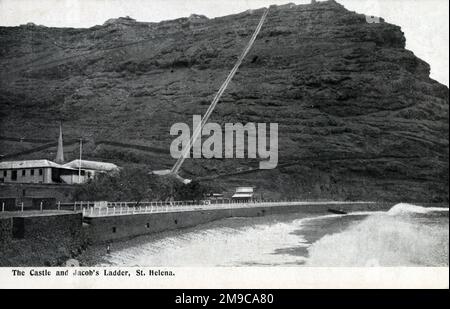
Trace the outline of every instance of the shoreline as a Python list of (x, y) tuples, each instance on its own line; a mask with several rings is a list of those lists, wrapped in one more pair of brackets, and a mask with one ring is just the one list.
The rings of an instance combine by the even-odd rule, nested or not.
[[(360, 266), (449, 266), (442, 259), (449, 255), (445, 245), (448, 241), (448, 211), (446, 207), (444, 212), (432, 211), (424, 213), (412, 211), (400, 213), (378, 212), (357, 212), (344, 215), (312, 215), (305, 217), (297, 215), (272, 215), (264, 217), (242, 218), (228, 218), (200, 225), (195, 227), (140, 236), (133, 239), (111, 243), (111, 252), (106, 254), (105, 245), (93, 245), (80, 256), (80, 264), (92, 267), (191, 267), (204, 266), (213, 267), (280, 266), (284, 267), (339, 266), (355, 267)], [(341, 257), (338, 261), (330, 260), (336, 253)], [(425, 217), (435, 222), (422, 222)], [(419, 235), (423, 236), (427, 241), (422, 241)], [(354, 256), (348, 252), (355, 252)]]
[[(0, 242), (0, 266), (64, 266), (67, 261), (71, 259), (80, 259), (83, 264), (91, 264), (83, 262), (83, 255), (89, 250), (99, 245), (112, 244), (132, 240), (143, 235), (151, 235), (157, 237), (163, 235), (168, 231), (173, 231), (176, 233), (184, 233), (186, 229), (201, 226), (221, 219), (228, 218), (244, 217), (245, 218), (272, 217), (272, 215), (280, 215), (306, 218), (320, 216), (328, 213), (326, 207), (320, 209), (309, 207), (303, 205), (299, 208), (292, 208), (288, 210), (276, 206), (277, 211), (269, 211), (261, 212), (265, 209), (257, 208), (252, 209), (250, 213), (246, 210), (218, 212), (220, 215), (210, 215), (214, 210), (207, 211), (201, 210), (194, 213), (194, 216), (200, 216), (200, 223), (198, 220), (185, 222), (181, 221), (169, 228), (164, 228), (154, 231), (148, 231), (146, 224), (140, 224), (140, 228), (145, 227), (145, 233), (111, 240), (97, 243), (91, 241), (92, 237), (92, 231), (90, 226), (81, 217), (81, 213), (75, 214), (71, 214), (80, 216), (79, 221), (80, 228), (74, 237), (69, 237), (68, 231), (63, 232), (63, 236), (68, 236), (57, 239), (48, 235), (34, 235), (29, 239), (11, 239)], [(127, 215), (127, 217), (133, 221), (137, 219), (136, 223), (147, 221), (151, 215), (155, 220), (161, 219), (161, 215), (169, 218), (173, 224), (173, 215), (179, 216), (179, 213), (156, 214), (143, 214)], [(383, 211), (391, 208), (394, 203), (375, 203), (370, 208), (370, 212)], [(109, 226), (108, 219), (102, 217), (98, 220), (104, 221), (101, 225)], [(192, 217), (193, 212), (183, 212), (182, 215), (190, 214)], [(448, 208), (448, 205), (440, 205), (440, 208)], [(47, 219), (47, 216), (39, 216), (39, 218)], [(130, 221), (125, 221), (126, 225), (131, 225)], [(54, 219), (60, 217), (52, 215)], [(59, 234), (53, 232), (52, 235)]]
[[(364, 214), (359, 213), (355, 214), (340, 215), (336, 214), (327, 214), (323, 215), (313, 214), (306, 216), (301, 216), (301, 214), (274, 214), (261, 217), (233, 217), (221, 219), (191, 227), (184, 228), (159, 232), (152, 234), (138, 236), (127, 240), (120, 240), (110, 243), (111, 252), (107, 253), (105, 244), (97, 244), (91, 246), (81, 253), (79, 257), (80, 265), (90, 267), (107, 266), (119, 266), (111, 264), (108, 259), (117, 253), (134, 249), (151, 244), (164, 242), (166, 240), (181, 239), (198, 234), (204, 235), (217, 229), (232, 229), (238, 232), (248, 229), (257, 229), (267, 227), (278, 224), (290, 224), (295, 222), (299, 222), (300, 226), (295, 230), (290, 233), (296, 237), (304, 237), (306, 241), (305, 246), (297, 249), (301, 250), (295, 254), (303, 257), (307, 260), (307, 251), (299, 253), (303, 249), (307, 249), (314, 242), (329, 234), (324, 229), (320, 229), (319, 233), (314, 234), (310, 233), (314, 225), (310, 222), (324, 221), (340, 227), (335, 229), (335, 233), (355, 222), (354, 219), (360, 219), (368, 216), (373, 212), (368, 212)], [(173, 265), (153, 264), (151, 265), (138, 265), (145, 267), (164, 267)], [(234, 265), (235, 266), (271, 266), (262, 264), (255, 264), (245, 265)], [(341, 222), (345, 216), (349, 219), (344, 219), (344, 223)], [(298, 266), (303, 266), (301, 261)], [(272, 254), (280, 254), (278, 251)], [(295, 264), (285, 266), (295, 266)]]

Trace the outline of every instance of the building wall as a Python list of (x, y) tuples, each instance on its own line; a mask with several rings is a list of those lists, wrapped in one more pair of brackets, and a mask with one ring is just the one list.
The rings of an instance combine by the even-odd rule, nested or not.
[(88, 175), (88, 171), (84, 171), (83, 169), (83, 173), (84, 175), (79, 176), (78, 173), (70, 175), (61, 175), (60, 177), (64, 183), (69, 184), (75, 184), (86, 183), (88, 180), (93, 179), (94, 175), (93, 173), (89, 173)]
[[(11, 169), (4, 169), (0, 170), (0, 183), (47, 183), (45, 184), (55, 183), (52, 179), (52, 173), (55, 169), (51, 167), (42, 167), (44, 168)], [(73, 174), (61, 175), (60, 177), (64, 182), (68, 184), (72, 184), (85, 183), (90, 179), (94, 178), (96, 174), (102, 173), (102, 171), (95, 170), (89, 169), (81, 169), (81, 177), (79, 177), (77, 169), (73, 171)], [(14, 172), (16, 175), (15, 179), (12, 178)]]
[[(25, 209), (36, 209), (40, 207), (39, 203), (42, 201), (44, 202), (43, 208), (47, 209), (52, 209), (56, 208), (56, 204), (58, 201), (62, 203), (73, 202), (73, 196), (76, 186), (72, 185), (54, 184), (29, 184), (23, 183), (19, 184), (7, 183), (0, 183), (0, 203), (5, 202), (8, 206), (10, 208), (10, 204), (14, 204), (16, 206), (16, 210), (20, 209), (20, 205), (23, 201)], [(14, 202), (10, 201), (14, 198)], [(13, 209), (6, 209), (9, 210)]]
[(44, 169), (43, 170), (43, 174), (44, 178), (43, 182), (49, 184), (53, 182), (52, 179), (52, 168), (46, 168)]
[[(44, 168), (22, 169), (16, 169), (0, 170), (0, 179), (3, 179), (3, 182), (22, 183), (52, 183), (51, 176), (51, 168)], [(17, 176), (16, 180), (13, 180), (12, 177), (14, 170), (16, 174), (17, 172)]]

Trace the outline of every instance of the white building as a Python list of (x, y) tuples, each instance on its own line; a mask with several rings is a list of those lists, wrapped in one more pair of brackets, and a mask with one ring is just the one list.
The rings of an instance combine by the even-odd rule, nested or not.
[(235, 193), (232, 197), (233, 200), (238, 201), (249, 201), (253, 200), (254, 194), (254, 187), (237, 187)]
[(55, 162), (44, 159), (42, 160), (32, 160), (10, 161), (0, 162), (0, 182), (9, 183), (32, 183), (55, 184), (61, 183), (70, 184), (75, 184), (84, 183), (93, 178), (99, 173), (109, 173), (119, 170), (118, 166), (112, 163), (95, 161), (81, 160), (74, 160), (64, 164), (64, 156), (62, 134), (62, 128), (60, 127), (57, 152)]
[[(103, 173), (111, 173), (119, 170), (118, 166), (112, 163), (96, 161), (82, 160), (77, 159), (62, 165), (63, 167), (73, 169), (79, 172), (73, 177), (66, 177), (64, 178), (67, 183), (70, 181), (73, 183), (82, 183), (94, 178), (96, 174)], [(78, 179), (80, 173), (80, 179)]]
[(83, 160), (79, 169), (79, 160), (75, 160), (66, 164), (60, 164), (47, 160), (22, 160), (20, 161), (10, 161), (0, 162), (0, 182), (9, 183), (31, 183), (54, 184), (62, 183), (67, 184), (73, 184), (84, 183), (93, 178), (99, 173), (108, 173), (120, 170), (115, 164), (104, 162)]
[(64, 167), (54, 162), (45, 159), (43, 160), (32, 160), (10, 161), (0, 162), (0, 182), (15, 183), (46, 183), (44, 184), (58, 183), (62, 183), (61, 177), (64, 175), (70, 175), (77, 171), (69, 167)]

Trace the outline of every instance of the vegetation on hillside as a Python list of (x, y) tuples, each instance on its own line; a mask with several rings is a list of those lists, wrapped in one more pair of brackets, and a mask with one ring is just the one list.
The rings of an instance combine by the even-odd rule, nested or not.
[(96, 201), (106, 200), (109, 201), (134, 201), (138, 202), (156, 200), (166, 200), (170, 199), (177, 200), (198, 200), (202, 199), (205, 193), (209, 192), (210, 188), (195, 181), (186, 185), (172, 177), (165, 177), (154, 175), (143, 169), (134, 167), (124, 167), (119, 172), (111, 174), (99, 174), (92, 180), (87, 183), (82, 185), (75, 191), (75, 200)]

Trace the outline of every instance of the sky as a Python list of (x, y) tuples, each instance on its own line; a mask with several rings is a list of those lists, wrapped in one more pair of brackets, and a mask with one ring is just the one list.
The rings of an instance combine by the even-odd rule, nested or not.
[[(41, 25), (57, 27), (89, 27), (104, 23), (107, 19), (123, 16), (129, 16), (139, 21), (154, 22), (188, 16), (193, 13), (205, 15), (210, 18), (222, 16), (276, 4), (280, 5), (292, 2), (298, 4), (310, 3), (310, 0), (39, 0), (0, 0), (0, 26), (15, 26), (29, 22)], [(360, 13), (382, 17), (388, 22), (401, 26), (407, 40), (406, 47), (431, 65), (431, 77), (448, 86), (449, 78), (449, 0), (336, 0), (348, 9)]]

